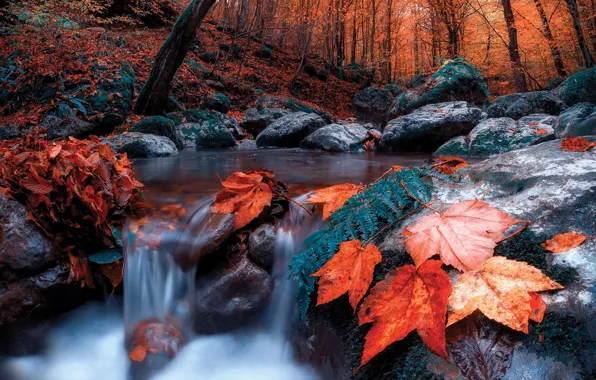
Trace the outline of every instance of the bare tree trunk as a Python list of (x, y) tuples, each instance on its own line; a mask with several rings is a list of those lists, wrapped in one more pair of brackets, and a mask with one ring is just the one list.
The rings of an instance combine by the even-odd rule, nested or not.
[(583, 33), (578, 10), (577, 1), (575, 0), (566, 0), (567, 5), (572, 19), (574, 28), (577, 36), (579, 47), (582, 53), (584, 66), (587, 68), (591, 68), (594, 64), (594, 59), (590, 52)]
[(592, 47), (592, 51), (596, 53), (596, 0), (591, 0), (591, 19), (589, 33), (591, 40)]
[(351, 63), (355, 63), (356, 61), (357, 40), (357, 23), (356, 12), (354, 12), (352, 26), (352, 35), (351, 56)]
[(508, 47), (510, 59), (514, 77), (515, 86), (517, 92), (527, 92), (528, 88), (526, 78), (523, 69), (519, 52), (517, 37), (517, 31), (510, 0), (502, 0), (505, 19), (508, 29), (509, 39), (509, 43)]
[(393, 0), (387, 0), (386, 17), (386, 28), (385, 51), (385, 58), (386, 62), (385, 67), (386, 76), (385, 79), (387, 83), (391, 82), (392, 76), (392, 42), (393, 44), (392, 35), (392, 27), (391, 29), (392, 21), (392, 16)]
[(135, 105), (135, 113), (147, 115), (156, 115), (164, 113), (167, 103), (171, 82), (177, 70), (182, 63), (196, 34), (196, 30), (216, 0), (193, 0), (187, 7), (183, 13), (176, 22), (170, 34), (164, 43), (157, 56), (148, 79), (141, 91)]
[(370, 44), (370, 57), (371, 65), (373, 65), (373, 78), (374, 76), (374, 72), (376, 67), (375, 62), (375, 41), (376, 29), (377, 7), (377, 0), (372, 0), (371, 4), (372, 6), (372, 21), (371, 25)]
[(564, 67), (564, 64), (562, 60), (560, 51), (552, 34), (550, 27), (549, 21), (542, 5), (541, 0), (533, 0), (540, 16), (542, 23), (544, 36), (548, 41), (553, 61), (558, 74), (558, 75), (564, 77), (568, 75)]

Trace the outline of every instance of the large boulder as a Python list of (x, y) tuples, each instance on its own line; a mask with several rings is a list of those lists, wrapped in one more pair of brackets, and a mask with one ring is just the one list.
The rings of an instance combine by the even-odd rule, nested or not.
[(52, 140), (63, 139), (69, 137), (74, 137), (78, 139), (82, 139), (87, 138), (92, 135), (100, 135), (106, 132), (110, 133), (110, 130), (103, 130), (100, 126), (86, 122), (77, 118), (70, 118), (62, 119), (56, 116), (48, 115), (40, 125), (40, 128), (47, 129), (47, 138)]
[(273, 281), (267, 272), (254, 264), (247, 257), (242, 257), (235, 263), (230, 264), (227, 268), (203, 278), (198, 278), (194, 312), (195, 330), (201, 334), (211, 334), (231, 331), (262, 312), (266, 306), (272, 294), (273, 288)]
[(590, 135), (596, 135), (596, 105), (589, 103), (579, 103), (569, 108), (559, 115), (555, 125), (555, 132), (558, 137), (574, 137)]
[(136, 132), (131, 132), (124, 134), (102, 139), (100, 141), (110, 144), (113, 150), (119, 153), (127, 153), (128, 157), (133, 158), (150, 158), (170, 156), (179, 153), (174, 143), (168, 137)]
[(0, 269), (7, 268), (11, 270), (25, 270), (29, 271), (41, 269), (55, 262), (57, 252), (52, 243), (38, 228), (34, 223), (28, 220), (28, 213), (26, 208), (18, 202), (0, 195)]
[(497, 118), (484, 120), (466, 136), (459, 136), (450, 140), (441, 146), (433, 155), (437, 156), (445, 155), (458, 156), (485, 157), (515, 150), (538, 144), (555, 138), (553, 127), (556, 120), (555, 116), (539, 114), (524, 117), (518, 121), (508, 118)]
[(479, 108), (471, 107), (464, 101), (427, 105), (405, 116), (390, 121), (384, 130), (380, 143), (380, 149), (387, 151), (415, 151), (432, 152), (452, 137), (468, 133), (485, 117)]
[(563, 83), (551, 92), (560, 98), (569, 106), (584, 102), (588, 102), (596, 104), (596, 93), (593, 88), (596, 88), (596, 67), (594, 68), (579, 72), (566, 79)]
[(229, 111), (230, 107), (230, 101), (228, 97), (224, 94), (220, 93), (216, 93), (208, 96), (202, 105), (202, 109), (213, 110), (225, 114)]
[(566, 104), (559, 98), (553, 94), (547, 91), (535, 91), (537, 92), (517, 93), (498, 97), (487, 110), (488, 117), (492, 118), (507, 117), (518, 120), (527, 115), (542, 113), (550, 115), (558, 115), (567, 108)]
[(186, 122), (178, 125), (177, 128), (186, 149), (221, 148), (228, 148), (236, 145), (236, 140), (232, 132), (238, 126), (236, 121), (226, 116), (219, 112), (203, 110), (189, 110), (182, 113)]
[(390, 107), (393, 99), (391, 93), (387, 90), (372, 86), (366, 88), (359, 92), (354, 97), (353, 102), (355, 109), (355, 113), (357, 118), (364, 121), (369, 121), (377, 123), (384, 123), (386, 120), (386, 114)]
[(325, 126), (325, 121), (315, 113), (293, 112), (282, 117), (271, 124), (256, 137), (256, 142), (258, 147), (299, 147), (302, 140), (317, 130)]
[(134, 72), (130, 67), (123, 65), (115, 78), (111, 77), (103, 80), (97, 85), (97, 91), (91, 96), (85, 99), (85, 103), (87, 106), (87, 117), (89, 121), (103, 129), (107, 129), (112, 128), (123, 123), (128, 114), (132, 111), (135, 84), (136, 80)]
[(263, 108), (259, 109), (255, 108), (249, 108), (244, 113), (244, 118), (240, 124), (240, 127), (244, 129), (253, 136), (256, 136), (276, 120), (289, 113), (287, 110), (280, 108)]
[(362, 148), (365, 141), (368, 135), (368, 130), (362, 126), (355, 124), (350, 125), (330, 124), (313, 132), (301, 142), (300, 147), (304, 149), (312, 149), (329, 151), (334, 152), (343, 152), (356, 151)]
[(137, 132), (168, 137), (176, 146), (180, 150), (184, 148), (183, 142), (173, 121), (163, 116), (151, 116), (153, 117), (148, 117), (134, 124), (129, 130), (131, 132)]
[(320, 116), (328, 124), (333, 123), (333, 117), (327, 112), (315, 107), (311, 107), (291, 97), (277, 96), (260, 96), (256, 102), (256, 108), (259, 110), (266, 108), (280, 108), (292, 112), (297, 112), (314, 113)]
[(451, 101), (466, 101), (480, 107), (488, 100), (488, 88), (485, 80), (478, 69), (474, 66), (460, 59), (455, 59), (446, 62), (439, 70), (432, 75), (425, 78), (423, 83), (417, 87), (400, 95), (395, 101), (389, 110), (387, 119), (393, 119), (399, 116), (407, 114), (425, 105)]

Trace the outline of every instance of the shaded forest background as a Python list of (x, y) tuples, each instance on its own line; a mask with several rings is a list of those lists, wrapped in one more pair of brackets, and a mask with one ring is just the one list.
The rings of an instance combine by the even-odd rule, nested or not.
[[(173, 83), (173, 93), (177, 99), (190, 106), (200, 101), (206, 92), (215, 92), (213, 81), (235, 88), (231, 96), (236, 112), (260, 93), (288, 93), (327, 108), (339, 116), (350, 115), (351, 98), (358, 89), (375, 82), (383, 84), (394, 83), (403, 85), (435, 70), (447, 59), (462, 57), (478, 67), (487, 79), (492, 96), (547, 88), (561, 78), (593, 65), (596, 52), (596, 0), (314, 0), (238, 0), (216, 2)], [(46, 81), (57, 81), (67, 90), (70, 81), (88, 83), (82, 92), (95, 91), (100, 77), (92, 72), (100, 70), (102, 78), (111, 71), (118, 76), (123, 64), (131, 66), (137, 76), (137, 87), (145, 81), (154, 58), (176, 18), (189, 2), (185, 0), (114, 0), (28, 1), (2, 0), (2, 75), (0, 80), (24, 86), (37, 86)], [(56, 106), (56, 99), (48, 97), (47, 102), (21, 99), (18, 105), (1, 104), (4, 116), (10, 116), (19, 123), (30, 122), (41, 112)]]

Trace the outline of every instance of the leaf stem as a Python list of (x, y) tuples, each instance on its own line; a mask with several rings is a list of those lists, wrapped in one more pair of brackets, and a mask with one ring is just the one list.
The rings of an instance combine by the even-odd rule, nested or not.
[(526, 220), (524, 224), (521, 228), (507, 236), (500, 240), (503, 241), (507, 240), (519, 234), (525, 230), (527, 229), (527, 228), (531, 223), (531, 221), (530, 220)]
[(422, 205), (413, 210), (403, 215), (397, 219), (383, 227), (383, 228), (376, 233), (370, 238), (365, 241), (361, 246), (364, 247), (367, 245), (385, 231), (396, 223), (415, 213), (425, 206), (428, 206), (422, 203), (420, 204)]
[(297, 205), (297, 206), (301, 208), (311, 216), (314, 214), (303, 206), (303, 205), (296, 201), (282, 194), (275, 191), (272, 191), (273, 194), (282, 198)]
[(425, 207), (441, 215), (441, 212), (436, 209), (435, 209), (428, 204), (422, 201), (413, 194), (406, 186), (404, 181), (402, 179), (400, 182), (401, 185), (409, 196)]

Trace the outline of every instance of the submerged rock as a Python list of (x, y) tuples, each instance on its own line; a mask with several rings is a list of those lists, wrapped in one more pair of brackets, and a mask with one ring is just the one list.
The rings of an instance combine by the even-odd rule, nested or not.
[(450, 102), (428, 105), (417, 110), (412, 113), (397, 119), (391, 120), (385, 128), (380, 143), (380, 149), (388, 151), (422, 151), (430, 152), (435, 150), (441, 145), (453, 137), (470, 132), (485, 116), (479, 108), (469, 107), (465, 101)]
[(299, 147), (302, 140), (317, 130), (321, 128), (326, 124), (324, 120), (314, 113), (296, 112), (285, 115), (271, 124), (256, 137), (256, 142), (258, 147)]
[(151, 116), (153, 117), (148, 117), (138, 122), (129, 129), (130, 132), (137, 132), (168, 137), (176, 146), (180, 150), (184, 148), (182, 141), (173, 121), (162, 116)]
[(355, 109), (355, 113), (357, 118), (364, 121), (371, 121), (377, 123), (384, 123), (386, 120), (386, 116), (387, 112), (391, 106), (392, 100), (392, 94), (387, 90), (372, 86), (366, 88), (359, 92), (354, 97), (353, 102)]
[(488, 109), (487, 112), (489, 118), (507, 117), (518, 120), (525, 116), (532, 114), (539, 114), (558, 115), (567, 108), (566, 104), (559, 98), (553, 94), (547, 91), (535, 91), (537, 92), (517, 93), (498, 97)]
[(368, 135), (368, 130), (360, 125), (354, 124), (350, 125), (330, 124), (319, 129), (312, 133), (301, 142), (300, 147), (304, 149), (314, 149), (335, 152), (343, 152), (356, 151), (362, 148), (365, 141)]
[(113, 150), (119, 153), (127, 153), (128, 157), (133, 158), (150, 158), (170, 156), (179, 153), (174, 143), (167, 137), (135, 132), (129, 133), (101, 139), (101, 141), (110, 144)]
[(27, 219), (28, 213), (27, 209), (17, 201), (6, 198), (0, 195), (0, 270), (4, 268), (8, 268), (12, 270), (37, 270), (52, 264), (55, 262), (57, 252), (53, 246), (52, 242), (41, 232), (35, 224)]
[(596, 105), (589, 103), (578, 103), (560, 114), (555, 124), (555, 133), (559, 138), (570, 137), (574, 137), (592, 135), (596, 135)]
[(236, 329), (251, 318), (260, 314), (266, 306), (272, 294), (273, 288), (273, 281), (266, 271), (258, 267), (244, 256), (237, 262), (232, 264), (223, 270), (206, 278), (199, 278), (197, 284), (195, 312), (195, 330), (201, 334), (210, 334), (226, 332)]

